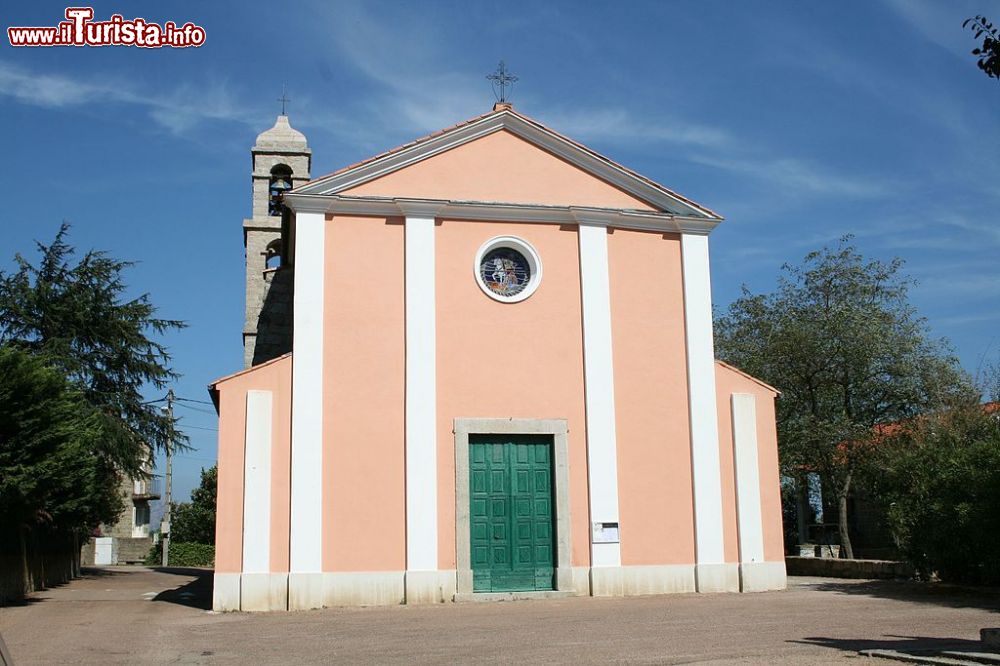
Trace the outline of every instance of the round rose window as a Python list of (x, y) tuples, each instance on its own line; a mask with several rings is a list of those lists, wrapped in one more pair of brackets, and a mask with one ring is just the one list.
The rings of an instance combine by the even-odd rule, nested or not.
[(532, 247), (522, 240), (514, 237), (498, 237), (488, 241), (480, 248), (476, 258), (476, 280), (485, 293), (496, 300), (504, 302), (517, 302), (525, 299), (532, 294), (537, 287), (541, 276), (541, 265), (537, 254)]
[(531, 269), (527, 260), (521, 253), (511, 248), (497, 248), (484, 255), (480, 263), (480, 277), (484, 284), (495, 294), (506, 297), (512, 297), (523, 291), (528, 284), (531, 276)]

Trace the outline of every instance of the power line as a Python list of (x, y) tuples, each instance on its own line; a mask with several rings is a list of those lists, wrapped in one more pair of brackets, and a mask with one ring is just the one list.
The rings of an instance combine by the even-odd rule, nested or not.
[(184, 425), (178, 428), (179, 430), (194, 429), (201, 430), (205, 431), (218, 432), (217, 428), (202, 427), (198, 426)]
[(217, 416), (216, 412), (195, 407), (189, 405), (181, 404), (177, 405), (184, 408), (190, 410), (197, 412), (214, 416)]
[(192, 399), (188, 398), (178, 397), (175, 396), (175, 400), (186, 402), (189, 402), (214, 406), (213, 402), (201, 400)]
[[(202, 404), (212, 406), (214, 407), (214, 402), (181, 397), (176, 396), (172, 397), (174, 401), (179, 401)], [(167, 397), (165, 395), (164, 397), (157, 399), (147, 401), (141, 404), (148, 405), (166, 401), (167, 401)], [(96, 392), (112, 394), (117, 392), (106, 392), (98, 391)]]

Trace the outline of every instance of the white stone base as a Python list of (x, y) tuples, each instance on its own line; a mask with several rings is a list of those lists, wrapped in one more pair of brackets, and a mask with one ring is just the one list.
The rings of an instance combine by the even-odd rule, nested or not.
[(240, 610), (240, 583), (241, 573), (215, 573), (213, 587), (213, 610), (217, 612), (234, 611)]
[(623, 596), (623, 576), (621, 567), (592, 567), (590, 570), (590, 587), (592, 596), (598, 597), (615, 596)]
[(568, 567), (560, 568), (555, 568), (555, 591), (570, 592), (575, 595), (575, 584), (573, 572), (573, 569)]
[(323, 605), (328, 607), (339, 606), (374, 606), (403, 604), (405, 600), (404, 581), (404, 571), (390, 571), (388, 572), (340, 572), (323, 574)]
[[(456, 600), (457, 571), (416, 571), (256, 574), (220, 573), (214, 576), (213, 609), (217, 611), (254, 611), (301, 610), (338, 606), (365, 606), (442, 603)], [(786, 589), (785, 562), (758, 562), (740, 564), (662, 565), (611, 567), (573, 567), (561, 573), (558, 583), (559, 590), (552, 593), (528, 595), (524, 598), (553, 598), (566, 595), (606, 597), (652, 595), (699, 592), (749, 592)], [(476, 596), (466, 592), (463, 597)]]
[(405, 604), (423, 604), (449, 602), (453, 600), (457, 590), (457, 576), (455, 570), (447, 570), (443, 571), (405, 571)]
[(708, 564), (702, 563), (695, 565), (696, 587), (698, 592), (703, 593), (730, 592), (740, 592), (739, 566), (734, 563), (718, 563)]
[(595, 567), (590, 570), (590, 578), (593, 596), (636, 596), (694, 592), (696, 590), (694, 565), (649, 565), (647, 566)]
[(634, 566), (624, 567), (624, 592), (625, 596), (640, 595), (651, 595), (695, 592), (696, 588), (694, 567), (690, 565), (650, 565), (648, 566)]
[(288, 578), (288, 610), (306, 610), (319, 608), (323, 607), (323, 583), (324, 573), (289, 573)]
[(574, 592), (576, 596), (591, 596), (590, 571), (590, 567), (571, 567), (571, 583), (568, 589)]
[(286, 610), (288, 606), (288, 574), (282, 573), (244, 573), (241, 577), (241, 587), (240, 610), (245, 611), (265, 611)]
[(787, 585), (786, 569), (784, 561), (778, 562), (755, 562), (741, 563), (739, 567), (741, 592), (755, 592), (786, 589)]

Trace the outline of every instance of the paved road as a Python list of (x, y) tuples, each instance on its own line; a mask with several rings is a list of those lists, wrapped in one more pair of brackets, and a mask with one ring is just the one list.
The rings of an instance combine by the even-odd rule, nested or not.
[(982, 626), (1000, 626), (1000, 596), (933, 586), (888, 582), (793, 578), (788, 591), (747, 595), (679, 595), (622, 599), (578, 598), (542, 601), (355, 609), (336, 609), (274, 614), (207, 613), (211, 575), (195, 570), (154, 571), (141, 568), (95, 569), (82, 579), (41, 594), (21, 606), (0, 609), (0, 630), (17, 664), (64, 663), (196, 664), (201, 663), (432, 663), (477, 661), (491, 663), (683, 663), (760, 664), (770, 663), (871, 665), (877, 662), (855, 656), (861, 648), (969, 647)]

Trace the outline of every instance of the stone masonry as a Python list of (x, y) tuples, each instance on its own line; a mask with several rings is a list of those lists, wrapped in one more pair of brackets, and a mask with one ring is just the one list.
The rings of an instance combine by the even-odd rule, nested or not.
[[(291, 172), (291, 185), (296, 188), (310, 179), (311, 155), (305, 136), (290, 126), (287, 116), (279, 115), (273, 127), (259, 135), (252, 149), (252, 217), (243, 221), (244, 241), (246, 252), (246, 288), (245, 323), (243, 331), (245, 368), (264, 362), (291, 350), (292, 297), (293, 273), (283, 241), (283, 216), (270, 214), (269, 205), (270, 187), (274, 171), (286, 166)], [(273, 255), (280, 256), (280, 265), (268, 268), (268, 258)]]
[[(112, 564), (135, 564), (142, 563), (149, 552), (153, 542), (149, 529), (150, 502), (160, 497), (158, 488), (151, 478), (134, 480), (123, 477), (120, 483), (120, 492), (123, 502), (123, 507), (116, 522), (99, 526), (99, 536), (112, 537)], [(95, 539), (91, 538), (81, 547), (81, 566), (94, 566), (95, 550)]]

